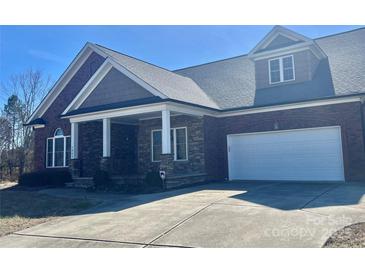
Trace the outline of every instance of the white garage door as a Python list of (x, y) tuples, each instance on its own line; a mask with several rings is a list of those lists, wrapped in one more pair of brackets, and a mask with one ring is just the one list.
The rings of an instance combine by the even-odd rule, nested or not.
[(231, 135), (227, 135), (228, 152), (229, 180), (239, 179), (248, 180), (299, 180), (312, 181), (325, 180), (329, 181), (336, 180), (344, 181), (344, 174), (342, 150), (340, 127), (328, 127), (324, 128), (319, 128), (269, 132)]

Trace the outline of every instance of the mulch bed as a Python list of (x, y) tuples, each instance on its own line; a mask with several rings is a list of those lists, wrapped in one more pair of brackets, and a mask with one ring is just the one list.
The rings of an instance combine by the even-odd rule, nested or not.
[(361, 248), (365, 247), (365, 222), (354, 224), (345, 227), (342, 229), (334, 233), (326, 242), (323, 247), (328, 248)]

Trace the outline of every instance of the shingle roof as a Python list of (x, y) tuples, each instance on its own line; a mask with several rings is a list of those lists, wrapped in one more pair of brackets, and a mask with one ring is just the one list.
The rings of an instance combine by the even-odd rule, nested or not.
[(246, 55), (231, 58), (186, 68), (175, 70), (174, 72), (192, 79), (216, 102), (221, 109), (225, 109), (241, 107), (257, 106), (285, 101), (299, 101), (309, 99), (315, 99), (359, 93), (365, 93), (365, 28), (316, 39), (313, 39), (317, 44), (325, 53), (328, 57), (328, 63), (322, 63), (317, 70), (313, 80), (296, 84), (286, 85), (260, 90), (256, 90), (254, 64)]
[[(358, 93), (365, 93), (365, 28), (320, 38), (314, 40), (329, 58), (321, 60), (311, 81), (281, 85), (256, 90), (254, 62), (247, 55), (243, 55), (196, 66), (171, 71), (99, 45), (93, 44), (99, 49), (118, 63), (163, 94), (169, 99), (215, 109), (224, 110), (272, 105), (283, 103), (298, 102), (324, 98), (331, 98), (337, 96), (346, 96)], [(132, 105), (150, 102), (136, 100), (128, 102), (118, 102), (72, 113), (76, 114)]]
[(177, 73), (193, 79), (209, 96), (215, 100), (221, 109), (238, 107), (243, 106), (251, 106), (254, 104), (255, 96), (255, 71), (254, 64), (246, 55), (193, 67), (175, 71)]
[(97, 47), (138, 77), (171, 99), (201, 105), (207, 107), (218, 109), (218, 105), (191, 79), (168, 70), (123, 54), (104, 47), (99, 45), (94, 45)]
[(336, 35), (315, 39), (315, 41), (327, 55), (328, 57), (330, 69), (333, 81), (334, 88), (336, 95), (343, 95), (351, 93), (365, 92), (365, 28), (355, 30)]

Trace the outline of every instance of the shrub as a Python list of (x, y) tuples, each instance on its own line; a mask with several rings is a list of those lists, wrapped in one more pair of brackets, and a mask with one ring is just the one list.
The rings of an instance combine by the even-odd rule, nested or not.
[(71, 182), (72, 178), (71, 173), (67, 170), (42, 170), (44, 171), (39, 171), (27, 173), (22, 174), (19, 179), (18, 182), (20, 186), (33, 187), (48, 186), (52, 186), (63, 187), (67, 182)]
[(94, 187), (97, 189), (107, 190), (112, 188), (113, 187), (113, 183), (107, 171), (100, 170), (96, 170), (94, 174), (93, 179)]
[(146, 174), (144, 181), (144, 185), (146, 189), (151, 190), (162, 190), (163, 188), (163, 182), (161, 178), (160, 177), (159, 172), (150, 172)]

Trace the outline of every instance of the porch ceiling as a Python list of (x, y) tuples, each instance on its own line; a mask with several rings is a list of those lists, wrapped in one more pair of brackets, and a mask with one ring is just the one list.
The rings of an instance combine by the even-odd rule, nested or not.
[(100, 120), (105, 118), (112, 119), (117, 119), (119, 118), (137, 121), (141, 119), (145, 119), (152, 118), (161, 117), (161, 112), (168, 110), (171, 115), (182, 114), (197, 116), (212, 115), (216, 113), (214, 111), (200, 108), (201, 107), (183, 105), (179, 103), (173, 102), (156, 102), (158, 103), (150, 104), (133, 106), (107, 110), (75, 114), (71, 116), (60, 116), (63, 118), (69, 119), (71, 123), (74, 122), (83, 122)]
[[(111, 118), (111, 123), (130, 124), (138, 124), (139, 120), (143, 120), (152, 119), (161, 118), (161, 111), (157, 111), (155, 112), (140, 114), (133, 115), (117, 117)], [(181, 113), (171, 111), (170, 116), (173, 116), (182, 115)], [(101, 120), (97, 120), (101, 122), (103, 121)]]
[(159, 110), (158, 112), (154, 112), (148, 113), (139, 114), (128, 116), (116, 117), (111, 119), (111, 122), (122, 123), (132, 123), (130, 124), (138, 123), (139, 120), (146, 119), (161, 118), (161, 113)]

